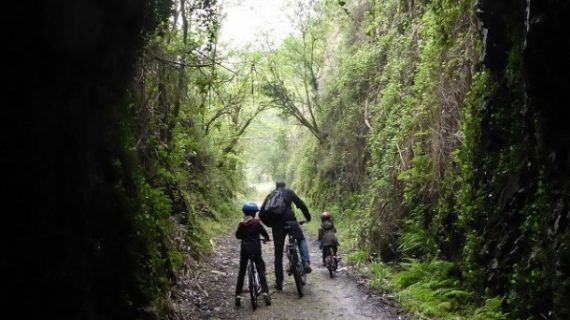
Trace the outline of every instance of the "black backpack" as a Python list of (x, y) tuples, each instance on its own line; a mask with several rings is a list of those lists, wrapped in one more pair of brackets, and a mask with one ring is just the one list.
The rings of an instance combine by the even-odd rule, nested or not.
[(282, 220), (287, 210), (284, 198), (283, 190), (274, 190), (268, 197), (265, 202), (265, 206), (263, 207), (259, 217), (264, 224), (270, 227), (274, 226), (278, 222)]

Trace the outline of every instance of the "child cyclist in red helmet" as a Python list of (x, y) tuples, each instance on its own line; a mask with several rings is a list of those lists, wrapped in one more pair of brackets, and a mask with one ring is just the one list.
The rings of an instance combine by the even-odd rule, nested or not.
[(240, 307), (241, 301), (241, 295), (243, 288), (244, 279), (248, 261), (252, 257), (257, 268), (262, 292), (262, 296), (266, 304), (270, 306), (271, 302), (268, 292), (268, 288), (265, 273), (265, 264), (262, 258), (260, 235), (264, 237), (264, 241), (270, 241), (268, 233), (262, 225), (259, 219), (255, 218), (256, 214), (259, 210), (257, 204), (249, 202), (243, 205), (242, 210), (244, 214), (244, 218), (240, 222), (236, 232), (236, 238), (241, 239), (240, 259), (240, 263), (236, 290), (235, 305)]
[(318, 232), (318, 240), (320, 243), (320, 248), (322, 249), (322, 253), (323, 265), (325, 264), (325, 258), (328, 248), (332, 248), (335, 256), (337, 255), (337, 251), (339, 244), (336, 235), (336, 229), (332, 221), (330, 212), (324, 211), (326, 212), (321, 213), (321, 226)]

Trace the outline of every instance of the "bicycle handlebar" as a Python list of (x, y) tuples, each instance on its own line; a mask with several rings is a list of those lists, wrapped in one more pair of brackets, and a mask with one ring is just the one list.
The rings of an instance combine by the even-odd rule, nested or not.
[(293, 225), (302, 225), (308, 222), (309, 221), (304, 220), (300, 221), (292, 220), (293, 221), (289, 221), (285, 222), (286, 226), (286, 228), (290, 228)]

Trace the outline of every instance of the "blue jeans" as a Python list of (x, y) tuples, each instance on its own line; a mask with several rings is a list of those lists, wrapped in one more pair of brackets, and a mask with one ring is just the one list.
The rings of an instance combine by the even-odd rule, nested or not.
[(300, 241), (299, 248), (301, 256), (301, 260), (304, 262), (306, 262), (310, 263), (310, 256), (307, 241), (306, 239), (303, 239)]

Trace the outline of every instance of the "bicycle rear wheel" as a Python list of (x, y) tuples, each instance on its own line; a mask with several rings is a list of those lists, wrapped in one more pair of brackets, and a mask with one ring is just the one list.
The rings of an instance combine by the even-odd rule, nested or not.
[(326, 265), (329, 272), (330, 278), (334, 278), (333, 265), (332, 257), (330, 255), (326, 257)]
[(255, 274), (254, 263), (251, 259), (250, 261), (248, 271), (249, 290), (251, 305), (253, 310), (255, 310), (257, 306), (257, 282)]
[(329, 248), (327, 253), (326, 260), (326, 265), (329, 272), (330, 278), (333, 278), (334, 276), (334, 270), (336, 269), (334, 265), (335, 263), (333, 255), (332, 249)]

